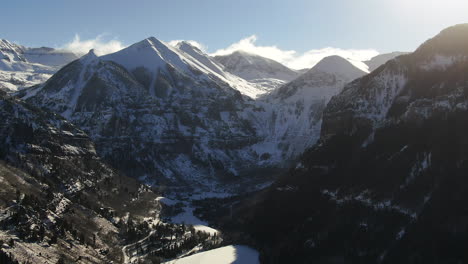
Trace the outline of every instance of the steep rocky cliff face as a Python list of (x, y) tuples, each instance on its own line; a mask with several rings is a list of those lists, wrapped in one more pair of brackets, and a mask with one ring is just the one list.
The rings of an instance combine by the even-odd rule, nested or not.
[(246, 217), (240, 220), (262, 252), (266, 263), (311, 263), (425, 263), (429, 262), (446, 263), (467, 262), (468, 256), (462, 246), (467, 243), (466, 207), (468, 182), (466, 177), (468, 170), (468, 138), (465, 132), (467, 128), (468, 55), (468, 25), (459, 25), (447, 29), (418, 48), (414, 53), (396, 58), (372, 73), (347, 85), (341, 93), (331, 99), (324, 112), (321, 138), (317, 144), (303, 155), (297, 166), (270, 188), (254, 198), (255, 204), (239, 207), (238, 212)]
[(2, 242), (8, 242), (8, 246), (2, 245), (2, 262), (7, 255), (21, 263), (33, 262), (38, 263), (46, 261), (67, 263), (82, 260), (88, 262), (101, 263), (118, 262), (123, 261), (121, 247), (132, 237), (119, 226), (120, 220), (131, 214), (136, 224), (155, 217), (159, 210), (154, 202), (156, 195), (142, 186), (136, 181), (119, 174), (97, 156), (94, 145), (84, 132), (56, 114), (45, 112), (0, 92), (0, 118), (2, 122), (0, 128), (0, 233)]
[[(94, 145), (84, 132), (78, 129), (69, 122), (52, 113), (46, 113), (15, 99), (2, 96), (0, 103), (0, 114), (3, 121), (0, 131), (2, 142), (1, 155), (2, 159), (32, 171), (40, 175), (54, 174), (56, 178), (63, 186), (64, 190), (72, 192), (77, 188), (86, 188), (85, 182), (99, 180), (91, 177), (105, 174), (112, 178), (113, 172), (102, 163), (96, 155)], [(107, 173), (88, 174), (92, 166), (94, 170)], [(61, 167), (56, 169), (53, 165), (45, 165), (49, 162)], [(87, 169), (82, 168), (89, 165)]]

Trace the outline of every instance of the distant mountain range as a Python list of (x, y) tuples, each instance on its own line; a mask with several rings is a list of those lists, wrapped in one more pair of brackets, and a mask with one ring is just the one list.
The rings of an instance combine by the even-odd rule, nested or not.
[[(226, 180), (239, 182), (254, 180), (250, 177), (243, 177), (253, 170), (286, 166), (319, 138), (322, 111), (332, 96), (338, 94), (347, 82), (366, 74), (345, 59), (336, 56), (327, 58), (302, 75), (268, 59), (237, 52), (230, 57), (212, 58), (187, 42), (180, 42), (175, 48), (155, 38), (148, 38), (113, 54), (97, 57), (93, 51), (63, 68), (44, 84), (22, 91), (19, 95), (29, 103), (60, 114), (85, 131), (95, 141), (100, 156), (125, 173), (153, 184), (179, 185), (197, 187), (218, 186), (221, 191), (233, 191), (233, 186), (223, 184)], [(294, 80), (264, 95), (268, 89), (259, 89), (259, 83), (251, 83), (245, 75), (240, 77), (225, 71), (235, 63), (234, 58), (242, 55), (239, 68), (248, 60), (257, 71), (256, 77), (272, 78), (271, 72), (278, 68), (283, 82)], [(221, 65), (217, 61), (223, 61), (231, 66)]]
[[(210, 63), (200, 58), (208, 56), (204, 52), (193, 46), (188, 42), (182, 41), (177, 43), (177, 48), (182, 52), (204, 62), (204, 66), (221, 75), (226, 75), (233, 74), (227, 78), (231, 77), (234, 84), (245, 86), (245, 91), (249, 96), (254, 97), (273, 90), (278, 87), (296, 78), (307, 70), (293, 70), (273, 60), (242, 51), (237, 51), (228, 55), (213, 57)], [(1, 38), (0, 43), (0, 89), (9, 91), (30, 86), (44, 82), (54, 73), (62, 67), (70, 62), (79, 58), (81, 56), (71, 52), (47, 47), (35, 48), (25, 47)], [(405, 53), (401, 52), (394, 52), (387, 54), (382, 54), (375, 57), (368, 61), (362, 62), (368, 65), (370, 72), (389, 60)], [(249, 82), (241, 82), (237, 76)]]
[(40, 48), (29, 48), (9, 42), (8, 40), (0, 39), (0, 90), (9, 91), (15, 91), (21, 88), (27, 87), (45, 82), (54, 73), (61, 67), (70, 62), (77, 59), (78, 56), (70, 52), (56, 50), (52, 48), (48, 48), (44, 47)]

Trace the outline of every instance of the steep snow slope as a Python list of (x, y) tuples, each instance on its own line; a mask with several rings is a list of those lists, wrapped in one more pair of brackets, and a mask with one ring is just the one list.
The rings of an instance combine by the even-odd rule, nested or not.
[(29, 63), (24, 55), (26, 48), (22, 46), (12, 43), (7, 40), (1, 39), (0, 42), (0, 70), (5, 71), (24, 71), (44, 73), (48, 73), (50, 74), (54, 72), (53, 68), (48, 66), (34, 63)]
[(268, 87), (249, 82), (243, 79), (236, 75), (230, 73), (224, 70), (222, 65), (221, 65), (208, 55), (199, 49), (187, 42), (183, 41), (177, 44), (176, 47), (186, 56), (184, 57), (192, 58), (195, 63), (199, 65), (203, 68), (207, 68), (213, 75), (219, 78), (224, 82), (228, 83), (230, 86), (239, 91), (243, 94), (255, 99), (265, 93), (269, 91)]
[(347, 83), (366, 74), (365, 72), (357, 68), (347, 60), (338, 56), (333, 56), (325, 58), (310, 70), (289, 83), (279, 88), (263, 98), (264, 108), (268, 110), (265, 119), (267, 123), (265, 128), (267, 136), (265, 141), (258, 144), (255, 147), (259, 152), (264, 151), (270, 155), (273, 155), (272, 160), (277, 160), (294, 159), (306, 149), (314, 144), (319, 138), (323, 111), (328, 102), (334, 95), (338, 94)]
[(26, 62), (26, 60), (22, 54), (24, 51), (24, 47), (18, 45), (10, 42), (8, 40), (2, 39), (0, 41), (0, 58), (1, 60), (5, 60), (10, 62), (15, 61), (19, 61)]
[(5, 71), (24, 71), (40, 73), (54, 73), (60, 67), (78, 58), (75, 54), (68, 52), (55, 50), (51, 48), (29, 48), (9, 42), (8, 40), (0, 39), (0, 70)]
[(118, 52), (101, 57), (105, 60), (113, 61), (123, 66), (129, 71), (133, 73), (151, 91), (158, 79), (159, 74), (166, 75), (172, 70), (176, 71), (179, 74), (191, 79), (196, 82), (200, 82), (209, 81), (217, 83), (220, 87), (224, 87), (228, 89), (233, 88), (245, 95), (254, 98), (263, 91), (236, 76), (223, 72), (222, 69), (205, 54), (185, 41), (179, 45), (180, 50), (160, 41), (153, 37), (151, 37)]
[(222, 65), (219, 64), (213, 60), (206, 54), (198, 48), (194, 46), (188, 42), (184, 41), (183, 41), (176, 43), (175, 47), (187, 55), (190, 56), (200, 63), (206, 67), (222, 76), (226, 76), (227, 72), (226, 72), (222, 69)]
[(260, 86), (264, 86), (272, 90), (280, 85), (292, 80), (300, 75), (299, 71), (295, 71), (273, 60), (256, 55), (247, 53), (242, 51), (237, 51), (229, 55), (213, 57), (217, 62), (223, 65), (225, 70), (242, 78)]
[[(115, 64), (102, 62), (95, 54), (92, 49), (88, 54), (63, 68), (43, 85), (29, 89), (23, 99), (27, 99), (39, 93), (44, 95), (44, 102), (46, 105), (53, 101), (53, 110), (66, 118), (71, 119), (73, 112), (88, 111), (104, 97), (117, 108), (124, 101), (118, 101), (126, 98), (130, 101), (131, 99), (139, 96), (143, 93), (143, 89), (136, 81), (132, 80), (127, 75), (119, 75), (126, 70)], [(103, 87), (99, 90), (95, 90), (92, 85), (98, 85), (102, 83)]]
[(6, 91), (15, 91), (21, 88), (30, 86), (44, 82), (46, 80), (62, 66), (78, 58), (77, 56), (72, 53), (63, 51), (59, 51), (49, 48), (29, 48), (9, 42), (8, 40), (0, 39), (0, 89)]
[(0, 90), (9, 92), (13, 92), (23, 87), (28, 87), (42, 83), (49, 79), (53, 75), (48, 73), (38, 73), (26, 71), (0, 71)]

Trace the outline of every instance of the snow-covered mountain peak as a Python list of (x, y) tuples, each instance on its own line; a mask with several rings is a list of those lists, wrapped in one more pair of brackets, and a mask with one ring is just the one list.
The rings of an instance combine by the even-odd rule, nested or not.
[(91, 49), (88, 53), (80, 58), (80, 62), (85, 65), (86, 65), (95, 61), (99, 58), (98, 57), (95, 53), (95, 50), (93, 49)]
[(0, 39), (0, 47), (2, 50), (10, 46), (11, 44), (8, 40), (4, 39)]
[(20, 46), (9, 41), (5, 39), (0, 39), (0, 47), (2, 50), (5, 49), (11, 49), (24, 48)]
[(88, 55), (93, 55), (91, 56), (97, 57), (96, 52), (95, 54), (95, 49), (91, 49), (88, 53)]
[(207, 54), (194, 45), (187, 41), (180, 41), (174, 46), (180, 51), (194, 59), (193, 61), (199, 66), (203, 68), (206, 67), (210, 71), (212, 71), (224, 78), (228, 77), (223, 69), (222, 65), (221, 65), (216, 62)]
[(47, 65), (30, 62), (26, 54), (28, 48), (13, 43), (7, 40), (3, 39), (0, 42), (0, 89), (7, 91), (15, 91), (21, 88), (34, 85), (46, 81), (56, 69)]
[(368, 72), (362, 70), (357, 67), (351, 62), (344, 58), (336, 55), (330, 56), (323, 59), (312, 68), (309, 72), (311, 73), (315, 73), (319, 72), (326, 73), (343, 76), (348, 79), (352, 80), (363, 75)]
[(135, 48), (140, 49), (149, 48), (157, 46), (160, 42), (158, 39), (152, 36), (149, 37), (144, 39), (129, 46), (129, 49), (131, 46), (134, 50)]
[(158, 39), (154, 37), (150, 37), (146, 39), (135, 44), (135, 46), (140, 48), (143, 49), (149, 48), (154, 50), (162, 55), (165, 54), (176, 51), (169, 45)]
[[(190, 42), (186, 41), (179, 41), (175, 46), (175, 48), (179, 51), (183, 52), (185, 54), (190, 56), (196, 60), (203, 60), (199, 62), (201, 62), (207, 67), (206, 63), (202, 62), (206, 62), (210, 61), (209, 65), (210, 64), (216, 64), (209, 56), (208, 54), (201, 50), (197, 47), (191, 44)], [(222, 69), (221, 65), (216, 65), (216, 68)], [(213, 67), (208, 67), (211, 68)]]
[(174, 46), (180, 50), (186, 51), (187, 50), (193, 50), (199, 53), (205, 53), (199, 49), (199, 48), (188, 41), (180, 41)]
[(168, 47), (154, 37), (150, 37), (134, 44), (115, 53), (110, 54), (100, 57), (104, 60), (114, 61), (115, 62), (122, 65), (130, 71), (134, 70), (139, 67), (143, 67), (153, 73), (157, 72), (161, 67), (167, 65), (164, 61), (164, 55), (168, 56), (170, 53), (174, 53)]
[[(223, 56), (218, 56), (214, 57), (217, 58), (223, 61), (233, 61), (231, 62), (237, 61), (237, 63), (242, 63), (248, 65), (261, 64), (265, 65), (270, 64), (275, 64), (273, 65), (279, 64), (279, 63), (273, 60), (254, 54), (246, 52), (247, 51), (238, 50), (229, 55)], [(225, 60), (222, 59), (224, 56)]]
[[(167, 73), (173, 69), (178, 73), (194, 79), (205, 78), (210, 72), (202, 66), (203, 63), (197, 62), (197, 58), (193, 58), (185, 56), (184, 52), (168, 44), (153, 37), (148, 38), (115, 53), (106, 55), (101, 57), (104, 60), (113, 61), (125, 67), (128, 71), (133, 72), (138, 71), (138, 74), (148, 75), (149, 73), (154, 81), (160, 73)], [(192, 52), (192, 54), (197, 52)]]
[(144, 86), (153, 88), (155, 84), (161, 84), (160, 76), (166, 76), (164, 78), (170, 86), (179, 85), (172, 80), (181, 78), (174, 75), (183, 76), (191, 80), (192, 84), (199, 82), (209, 82), (211, 87), (222, 87), (226, 88), (231, 87), (245, 95), (253, 97), (266, 91), (255, 87), (239, 77), (226, 73), (219, 64), (214, 61), (206, 54), (199, 49), (187, 43), (181, 43), (178, 48), (170, 45), (153, 37), (150, 37), (115, 53), (102, 56), (101, 59), (118, 63), (135, 75)]
[(215, 61), (224, 66), (224, 70), (240, 77), (248, 81), (264, 87), (268, 87), (269, 90), (276, 88), (281, 85), (296, 78), (300, 73), (285, 66), (280, 63), (273, 60), (243, 51), (237, 51), (231, 54), (214, 57)]
[(334, 95), (340, 91), (346, 83), (350, 82), (355, 79), (361, 77), (367, 73), (357, 67), (348, 60), (342, 57), (334, 55), (324, 58), (311, 69), (292, 81), (278, 89), (275, 93), (272, 94), (273, 97), (279, 96), (281, 98), (285, 99), (294, 95), (294, 98), (302, 100), (303, 96), (310, 97), (328, 97), (327, 101)]
[[(4, 39), (0, 39), (0, 60), (5, 60), (10, 63), (17, 63), (40, 64), (45, 66), (54, 67), (58, 68), (78, 58), (78, 56), (72, 52), (64, 50), (59, 50), (52, 48), (48, 47), (32, 48), (26, 47), (16, 44)], [(10, 68), (14, 68), (16, 67), (11, 66)], [(14, 69), (15, 71), (18, 69)], [(6, 69), (11, 70), (13, 69)]]
[(74, 53), (62, 50), (56, 50), (52, 48), (45, 47), (37, 48), (32, 48), (26, 47), (16, 44), (4, 39), (0, 39), (0, 89), (3, 89), (7, 91), (15, 91), (22, 88), (32, 86), (44, 82), (62, 66), (79, 58)]
[(322, 60), (313, 68), (267, 95), (262, 98), (271, 107), (265, 106), (267, 113), (267, 122), (268, 134), (265, 141), (255, 146), (259, 152), (266, 150), (272, 155), (271, 160), (276, 160), (293, 159), (299, 155), (306, 149), (316, 143), (320, 136), (323, 110), (331, 98), (339, 93), (347, 83), (367, 73), (359, 69), (346, 59), (338, 56), (330, 56)]
[(5, 39), (1, 39), (0, 42), (0, 58), (1, 60), (5, 60), (9, 62), (17, 61), (26, 62), (26, 60), (22, 54), (25, 48), (21, 46), (16, 44), (12, 43)]

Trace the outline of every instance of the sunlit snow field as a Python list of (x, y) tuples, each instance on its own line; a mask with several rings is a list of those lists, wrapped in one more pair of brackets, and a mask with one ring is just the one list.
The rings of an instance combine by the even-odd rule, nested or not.
[(167, 262), (165, 264), (226, 264), (259, 264), (259, 256), (258, 252), (250, 248), (245, 246), (235, 245), (231, 245), (200, 253), (194, 255), (179, 259)]

